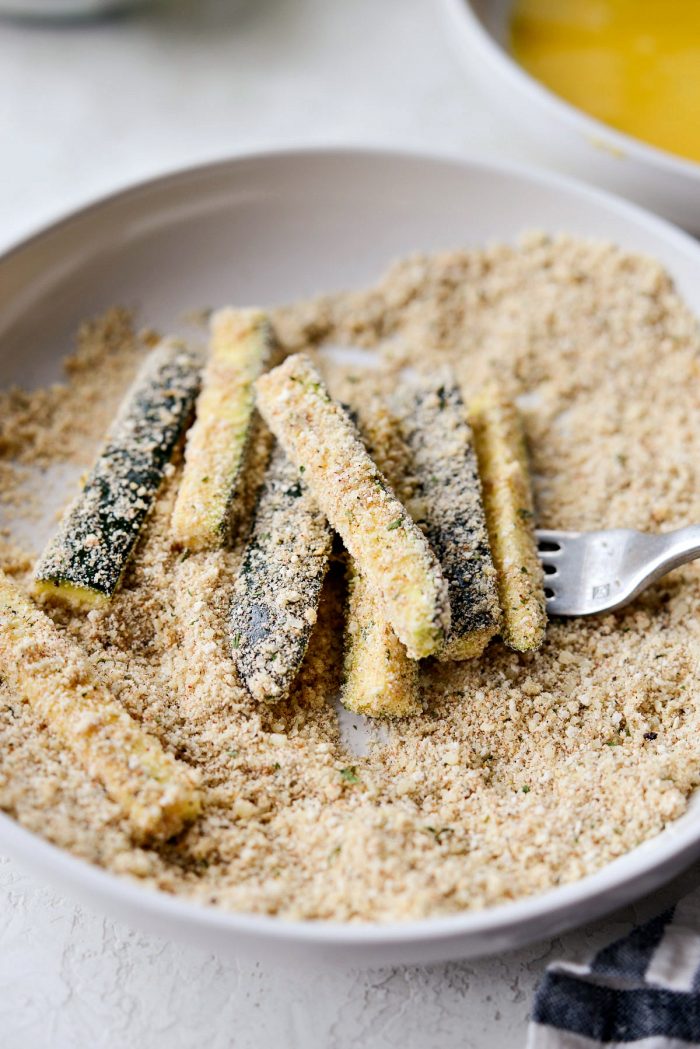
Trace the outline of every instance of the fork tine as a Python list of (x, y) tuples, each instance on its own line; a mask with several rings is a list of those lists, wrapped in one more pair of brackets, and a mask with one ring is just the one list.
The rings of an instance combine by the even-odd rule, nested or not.
[(536, 529), (536, 535), (538, 554), (544, 570), (544, 589), (547, 611), (548, 615), (555, 614), (561, 603), (559, 588), (561, 583), (560, 576), (560, 569), (566, 565), (566, 540), (572, 537), (566, 533), (556, 530)]
[[(565, 533), (560, 531), (537, 529), (535, 533), (538, 547), (540, 554), (545, 553), (550, 554), (559, 554), (563, 548)], [(554, 547), (554, 549), (542, 550), (544, 546)]]

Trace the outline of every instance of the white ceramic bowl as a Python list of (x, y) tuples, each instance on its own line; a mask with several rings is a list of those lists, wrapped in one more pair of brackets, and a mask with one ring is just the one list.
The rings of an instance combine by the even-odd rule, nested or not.
[[(700, 246), (688, 236), (632, 206), (558, 176), (493, 165), (378, 152), (334, 150), (293, 152), (240, 158), (154, 180), (97, 203), (34, 236), (0, 258), (0, 386), (13, 381), (35, 384), (53, 379), (79, 321), (116, 302), (140, 306), (143, 320), (172, 331), (193, 308), (228, 302), (270, 304), (333, 289), (365, 285), (375, 280), (391, 259), (412, 252), (510, 239), (528, 227), (610, 238), (631, 249), (653, 254), (668, 267), (688, 301), (700, 312)], [(0, 850), (83, 902), (160, 934), (186, 939), (221, 953), (244, 953), (273, 961), (375, 965), (403, 962), (424, 962), (496, 952), (547, 936), (597, 916), (653, 889), (700, 855), (700, 804), (694, 802), (686, 814), (660, 835), (589, 878), (513, 904), (448, 918), (379, 926), (292, 922), (222, 912), (157, 893), (85, 864), (0, 815)]]
[(487, 96), (493, 100), (507, 117), (531, 135), (543, 162), (592, 182), (648, 207), (693, 232), (700, 233), (700, 164), (677, 157), (618, 131), (588, 115), (562, 99), (531, 76), (517, 63), (508, 50), (508, 21), (514, 0), (443, 0), (450, 34)]

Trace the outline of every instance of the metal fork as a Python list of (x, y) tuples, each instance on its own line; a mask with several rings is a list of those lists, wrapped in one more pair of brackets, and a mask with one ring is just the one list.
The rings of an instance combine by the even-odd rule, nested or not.
[(548, 615), (577, 616), (611, 611), (627, 605), (646, 588), (676, 567), (700, 557), (700, 526), (690, 526), (660, 535), (644, 533), (628, 529), (615, 529), (585, 532), (536, 530), (538, 550), (545, 574), (545, 590)]

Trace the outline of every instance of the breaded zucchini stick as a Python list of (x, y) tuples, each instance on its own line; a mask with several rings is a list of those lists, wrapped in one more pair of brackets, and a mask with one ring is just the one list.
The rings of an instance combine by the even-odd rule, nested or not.
[(339, 534), (381, 602), (385, 616), (413, 659), (431, 655), (439, 646), (449, 626), (450, 611), (445, 582), (430, 546), (365, 450), (354, 424), (340, 405), (332, 401), (319, 373), (308, 357), (302, 354), (293, 356), (257, 381), (257, 402), (264, 418), (292, 461), (302, 471), (312, 497)]
[[(380, 601), (353, 559), (348, 557), (348, 591), (345, 626), (344, 675), (341, 699), (345, 707), (356, 713), (374, 717), (403, 717), (420, 712), (417, 662), (410, 658), (385, 617)], [(369, 405), (358, 409), (360, 431), (368, 451), (406, 506), (413, 492), (409, 472), (409, 453), (399, 434), (397, 422), (383, 402), (374, 401)]]
[(436, 656), (442, 660), (462, 660), (478, 656), (498, 630), (500, 618), (495, 569), (492, 561), (476, 459), (465, 406), (454, 373), (444, 368), (436, 378), (413, 385), (399, 396), (404, 437), (412, 455), (412, 467), (418, 486), (413, 506), (416, 521), (423, 529), (437, 557), (448, 585), (452, 615), (451, 628)]
[(497, 571), (499, 595), (503, 616), (501, 634), (506, 644), (518, 651), (530, 651), (538, 648), (544, 640), (547, 618), (542, 567), (538, 555), (534, 529), (533, 499), (524, 436), (516, 406), (495, 387), (490, 385), (470, 404), (470, 419), (474, 434), (482, 483), (491, 547)]
[(75, 608), (94, 606), (108, 602), (118, 587), (146, 517), (151, 509), (175, 447), (190, 418), (200, 382), (199, 360), (181, 344), (172, 340), (165, 340), (149, 354), (120, 408), (104, 445), (79, 495), (65, 512), (57, 533), (49, 543), (35, 570), (35, 593), (50, 595)]
[(317, 613), (319, 599), (331, 552), (332, 532), (325, 517), (312, 500), (299, 471), (286, 457), (282, 448), (277, 445), (266, 473), (254, 513), (253, 525), (236, 579), (228, 623), (232, 655), (241, 679), (252, 696), (259, 700), (273, 701), (285, 698), (304, 657)]
[(91, 778), (98, 780), (127, 817), (135, 840), (168, 839), (199, 814), (200, 802), (193, 771), (164, 751), (158, 740), (147, 733), (98, 681), (80, 648), (60, 634), (53, 622), (0, 571), (0, 664), (3, 676), (29, 704), (37, 716), (65, 745)]
[(272, 332), (267, 316), (262, 310), (225, 308), (213, 314), (210, 323), (210, 355), (204, 371), (201, 391), (196, 403), (196, 419), (187, 436), (184, 471), (173, 513), (171, 525), (173, 542), (192, 551), (214, 548), (225, 544), (230, 537), (240, 499), (241, 481), (248, 462), (252, 439), (259, 419), (254, 403), (253, 381), (268, 367), (272, 351)]
[(406, 650), (385, 618), (381, 602), (351, 560), (348, 569), (348, 591), (346, 613), (344, 658), (343, 663), (344, 677), (340, 700), (348, 710), (372, 717), (405, 717), (421, 711), (418, 683), (418, 663), (408, 657)]

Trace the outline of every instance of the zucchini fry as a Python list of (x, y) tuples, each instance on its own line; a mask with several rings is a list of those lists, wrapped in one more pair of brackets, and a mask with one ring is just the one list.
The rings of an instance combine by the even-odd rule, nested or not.
[(441, 660), (463, 660), (478, 656), (498, 630), (500, 618), (495, 571), (492, 561), (476, 460), (466, 409), (453, 374), (446, 369), (438, 378), (408, 389), (400, 398), (404, 437), (412, 455), (412, 465), (418, 486), (413, 506), (416, 521), (423, 529), (438, 559), (448, 584), (452, 615), (451, 628), (436, 656)]
[(236, 579), (228, 623), (232, 655), (241, 679), (252, 696), (259, 700), (274, 701), (285, 698), (304, 657), (316, 616), (319, 599), (331, 552), (332, 534), (328, 523), (311, 498), (297, 468), (288, 460), (279, 444), (275, 449), (258, 498), (252, 528)]
[(53, 622), (0, 571), (0, 663), (3, 675), (35, 713), (64, 744), (90, 777), (99, 781), (127, 818), (135, 840), (168, 839), (198, 815), (200, 804), (193, 771), (164, 751), (158, 740), (147, 733), (97, 680), (83, 652), (59, 632)]
[[(352, 558), (348, 558), (348, 591), (345, 626), (344, 675), (341, 699), (346, 708), (356, 713), (374, 717), (402, 717), (418, 713), (421, 709), (418, 684), (418, 663), (410, 658), (387, 621), (379, 600)], [(389, 481), (405, 506), (409, 503), (412, 493), (409, 471), (409, 453), (399, 434), (396, 421), (383, 403), (376, 401), (367, 408), (358, 408), (359, 425), (367, 450)]]
[(405, 717), (421, 711), (418, 684), (418, 663), (408, 657), (406, 650), (385, 618), (380, 601), (351, 560), (348, 567), (348, 592), (346, 613), (343, 687), (341, 691), (341, 701), (348, 710), (372, 717)]
[(241, 500), (241, 481), (248, 462), (251, 444), (259, 417), (254, 405), (253, 382), (267, 366), (271, 357), (272, 332), (266, 315), (262, 310), (225, 308), (213, 314), (210, 324), (210, 355), (203, 374), (202, 388), (196, 404), (196, 419), (187, 436), (184, 471), (170, 524), (174, 544), (196, 551), (222, 546), (228, 541)]
[(183, 345), (166, 339), (151, 352), (140, 370), (113, 423), (105, 444), (80, 494), (67, 509), (57, 532), (46, 549), (35, 570), (34, 593), (49, 595), (74, 608), (92, 607), (108, 602), (118, 587), (146, 517), (151, 509), (175, 447), (190, 417), (199, 385), (199, 361)]
[(331, 400), (319, 373), (307, 356), (300, 354), (291, 357), (274, 370), (260, 377), (256, 384), (258, 406), (264, 418), (294, 464), (299, 468), (315, 502), (328, 518), (380, 600), (386, 618), (413, 658), (429, 656), (438, 648), (449, 626), (450, 613), (446, 587), (438, 564), (423, 533), (415, 525), (364, 448), (356, 428), (342, 407)]
[(502, 638), (509, 647), (522, 652), (537, 649), (544, 640), (547, 619), (542, 567), (538, 556), (533, 524), (534, 520), (532, 493), (524, 437), (517, 409), (497, 388), (492, 386), (485, 389), (470, 405), (470, 413), (484, 494), (486, 513), (492, 551), (497, 571), (499, 596), (503, 615)]

